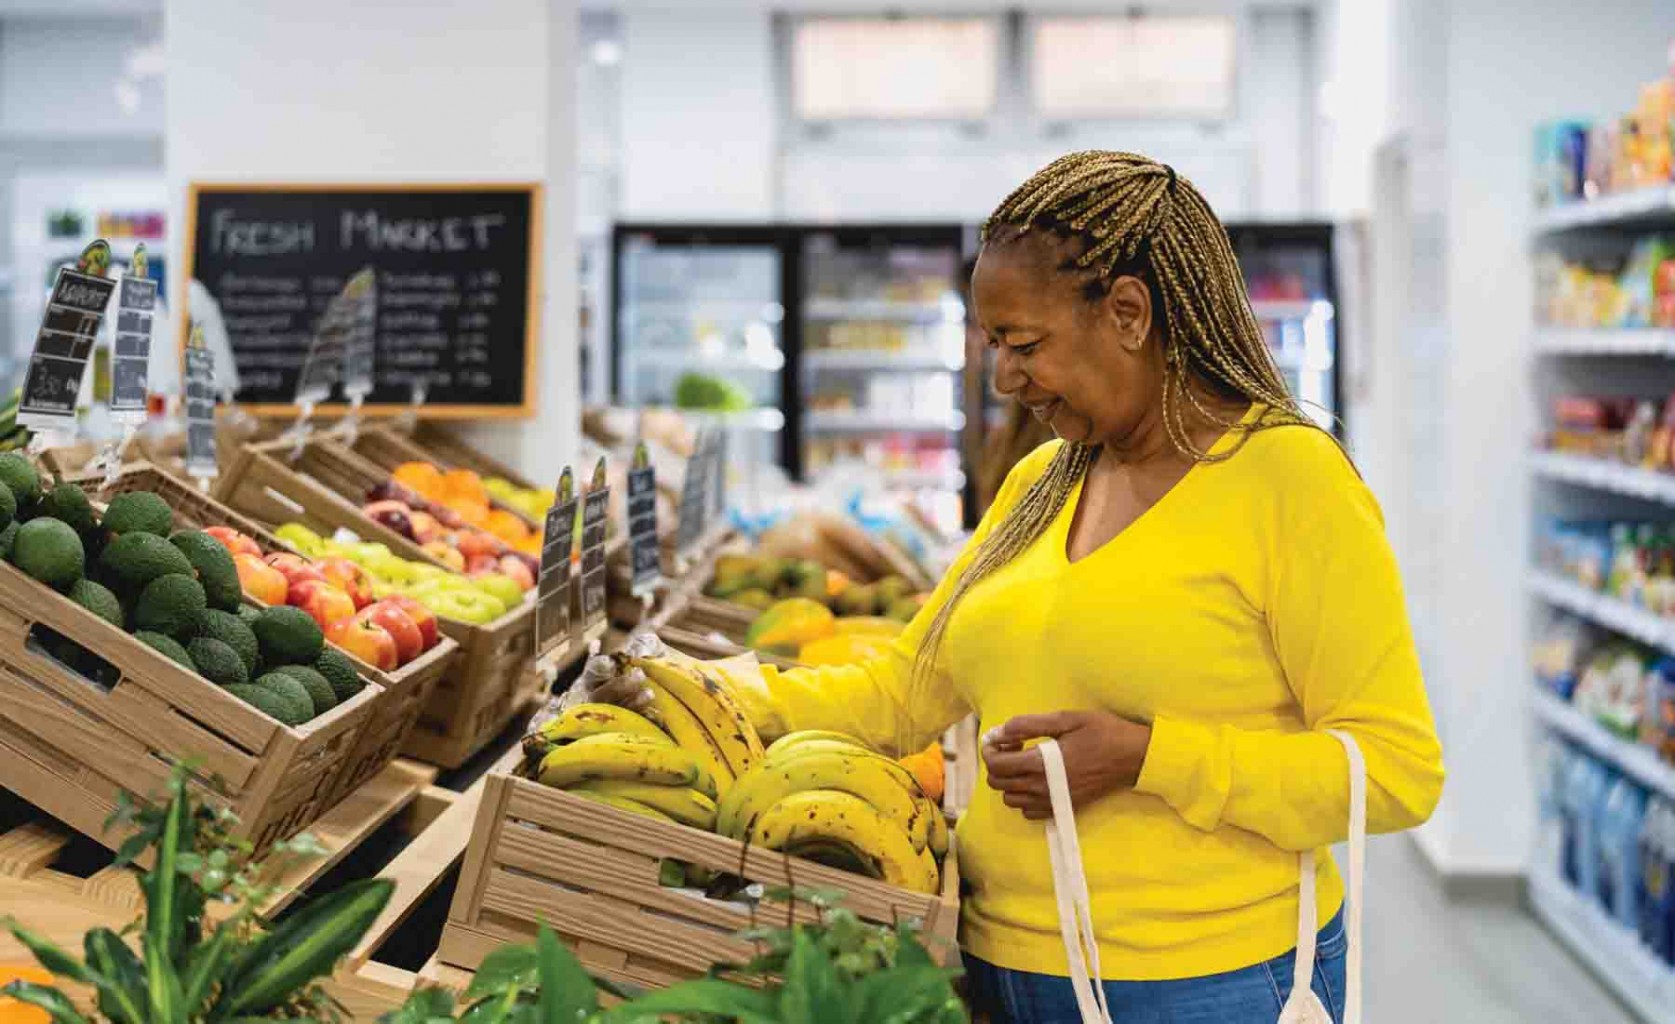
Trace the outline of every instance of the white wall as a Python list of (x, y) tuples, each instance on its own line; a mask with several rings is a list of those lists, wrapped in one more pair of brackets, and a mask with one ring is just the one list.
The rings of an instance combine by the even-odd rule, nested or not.
[(574, 197), (574, 61), (576, 20), (574, 0), (497, 0), (489, 5), (368, 0), (350, 4), (329, 0), (167, 0), (168, 96), (166, 168), (177, 211), (192, 180), (391, 182), (426, 180), (546, 182), (542, 278), (544, 297), (536, 387), (538, 412), (534, 420), (480, 429), (484, 443), (540, 479), (555, 478), (560, 462), (575, 451), (579, 427), (575, 298)]
[(131, 61), (144, 45), (161, 43), (161, 20), (153, 15), (116, 16), (93, 18), (41, 17), (0, 17), (0, 136), (15, 138), (85, 138), (91, 136), (156, 136), (163, 128), (162, 78), (150, 77), (135, 81), (135, 94), (139, 104), (130, 112), (117, 103), (116, 82), (127, 75)]
[(621, 79), (621, 218), (627, 220), (762, 220), (774, 216), (776, 110), (773, 95), (771, 19), (766, 10), (714, 10), (691, 4), (635, 7), (623, 14), (625, 59)]

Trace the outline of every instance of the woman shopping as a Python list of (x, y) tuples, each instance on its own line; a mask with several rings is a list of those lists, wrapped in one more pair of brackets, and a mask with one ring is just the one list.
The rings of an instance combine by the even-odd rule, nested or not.
[[(1299, 855), (1345, 839), (1350, 813), (1346, 748), (1330, 731), (1351, 737), (1365, 761), (1367, 827), (1385, 833), (1423, 823), (1439, 798), (1444, 772), (1393, 558), (1375, 500), (1334, 438), (1308, 419), (1274, 368), (1224, 229), (1199, 191), (1168, 167), (1137, 155), (1092, 151), (1063, 156), (1022, 184), (989, 217), (972, 287), (978, 320), (997, 357), (994, 386), (1030, 409), (1057, 437), (1016, 465), (965, 551), (888, 655), (863, 664), (765, 673), (763, 692), (744, 695), (767, 736), (803, 728), (846, 731), (884, 750), (916, 751), (973, 710), (983, 733), (984, 781), (958, 828), (960, 871), (969, 884), (960, 938), (973, 1008), (994, 1021), (1079, 1021), (1043, 827), (1052, 812), (1039, 738), (1056, 738), (1069, 784), (1105, 994), (1115, 1021), (1273, 1024), (1290, 994), (1300, 901)], [(1334, 1020), (1341, 1020), (1345, 978), (1342, 879), (1321, 849), (1312, 989)]]

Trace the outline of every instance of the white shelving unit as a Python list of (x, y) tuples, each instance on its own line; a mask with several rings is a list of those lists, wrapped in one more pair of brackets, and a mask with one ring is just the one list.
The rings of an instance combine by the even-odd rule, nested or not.
[(905, 415), (869, 410), (837, 411), (838, 410), (810, 412), (806, 420), (806, 428), (810, 433), (857, 432), (912, 432), (923, 433), (960, 431), (964, 424), (964, 416), (956, 411), (938, 416)]
[[(1675, 969), (1660, 961), (1633, 932), (1613, 919), (1597, 901), (1567, 885), (1556, 873), (1550, 856), (1537, 855), (1528, 883), (1531, 906), (1563, 942), (1643, 1018), (1655, 1024), (1675, 1024)], [(1544, 397), (1571, 394), (1667, 394), (1674, 379), (1675, 363), (1647, 365), (1646, 359), (1675, 359), (1675, 331), (1550, 328), (1537, 328), (1531, 340)], [(1645, 521), (1675, 520), (1675, 474), (1651, 471), (1614, 461), (1553, 452), (1535, 452), (1528, 459), (1536, 515), (1553, 509), (1568, 517), (1623, 518), (1623, 497), (1646, 503)], [(1625, 243), (1639, 231), (1675, 227), (1675, 186), (1640, 191), (1540, 210), (1534, 217), (1533, 247), (1575, 253)], [(1539, 727), (1599, 759), (1651, 792), (1675, 800), (1675, 769), (1661, 760), (1655, 750), (1612, 732), (1561, 698), (1531, 685), (1531, 710)], [(1675, 621), (1589, 589), (1557, 574), (1535, 570), (1525, 580), (1530, 597), (1662, 652), (1675, 654)]]
[(855, 300), (824, 298), (812, 298), (804, 305), (804, 317), (811, 320), (835, 320), (930, 322), (942, 320), (958, 320), (964, 311), (956, 307), (950, 307), (938, 302), (901, 302), (882, 300)]
[(963, 367), (963, 357), (958, 355), (949, 356), (934, 352), (851, 349), (814, 349), (803, 353), (803, 365), (810, 370), (886, 371), (907, 372), (959, 372)]
[(1310, 300), (1252, 300), (1252, 309), (1259, 320), (1271, 321), (1282, 320), (1306, 320), (1314, 317), (1331, 318), (1334, 314), (1333, 306), (1329, 302)]

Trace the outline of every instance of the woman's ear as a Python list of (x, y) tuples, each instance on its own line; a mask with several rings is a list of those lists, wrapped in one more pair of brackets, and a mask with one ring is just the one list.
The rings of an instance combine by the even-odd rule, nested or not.
[(1116, 277), (1103, 301), (1109, 322), (1118, 332), (1119, 341), (1125, 350), (1137, 353), (1143, 348), (1150, 333), (1153, 314), (1150, 291), (1139, 277), (1128, 275)]

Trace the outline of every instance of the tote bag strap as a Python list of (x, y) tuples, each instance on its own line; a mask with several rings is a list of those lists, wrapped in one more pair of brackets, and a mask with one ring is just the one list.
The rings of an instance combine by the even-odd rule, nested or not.
[[(1366, 771), (1363, 755), (1353, 737), (1344, 731), (1329, 729), (1328, 733), (1343, 744), (1349, 765), (1349, 877), (1346, 898), (1346, 924), (1347, 940), (1344, 1024), (1362, 1024), (1362, 928), (1366, 831)], [(1311, 850), (1300, 854), (1300, 883), (1297, 951), (1293, 982), (1293, 993), (1307, 993), (1311, 989), (1318, 926), (1315, 853)]]
[(1082, 1020), (1086, 1024), (1110, 1024), (1111, 1020), (1101, 977), (1098, 946), (1093, 927), (1090, 896), (1088, 892), (1070, 792), (1061, 752), (1055, 740), (1048, 738), (1038, 744), (1043, 760), (1053, 815), (1045, 830), (1057, 904), (1061, 934), (1069, 967), (1070, 978)]

